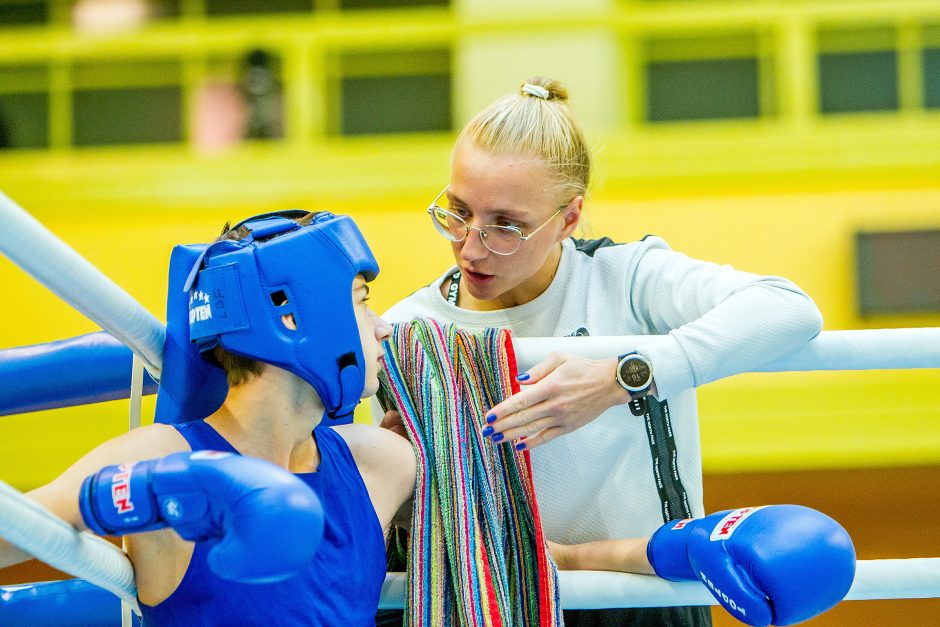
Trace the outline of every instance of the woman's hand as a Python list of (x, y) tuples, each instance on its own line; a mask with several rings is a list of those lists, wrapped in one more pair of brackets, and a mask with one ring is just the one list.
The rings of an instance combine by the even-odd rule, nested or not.
[(563, 434), (571, 432), (590, 422), (612, 406), (629, 402), (629, 395), (615, 380), (616, 357), (595, 361), (574, 355), (552, 353), (547, 358), (517, 378), (523, 386), (521, 391), (493, 407), (487, 416), (488, 425), (483, 429), (483, 435), (492, 437), (494, 442), (509, 441), (524, 437), (525, 441), (515, 444), (517, 449), (530, 448), (546, 443)]

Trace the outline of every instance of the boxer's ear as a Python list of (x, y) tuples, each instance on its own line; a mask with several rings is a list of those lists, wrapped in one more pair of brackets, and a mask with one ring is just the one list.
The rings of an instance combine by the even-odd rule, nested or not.
[(297, 329), (296, 323), (293, 314), (286, 314), (281, 316), (281, 320), (284, 326), (288, 329), (292, 331), (296, 331)]

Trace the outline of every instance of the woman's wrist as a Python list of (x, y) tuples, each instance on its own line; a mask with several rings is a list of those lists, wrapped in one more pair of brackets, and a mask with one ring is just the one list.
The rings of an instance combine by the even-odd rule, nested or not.
[(601, 360), (604, 365), (605, 376), (607, 383), (605, 388), (608, 408), (624, 404), (629, 403), (631, 399), (629, 392), (618, 382), (617, 377), (618, 360), (616, 356)]

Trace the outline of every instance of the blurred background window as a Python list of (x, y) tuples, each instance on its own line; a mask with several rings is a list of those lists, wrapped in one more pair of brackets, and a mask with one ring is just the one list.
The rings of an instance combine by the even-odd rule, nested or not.
[(839, 113), (861, 111), (874, 111), (897, 110), (898, 104), (897, 52), (892, 51), (878, 52), (834, 53), (821, 54), (819, 60), (820, 92), (820, 108), (822, 113)]
[(409, 7), (432, 6), (447, 6), (450, 4), (449, 0), (339, 0), (339, 7), (344, 10), (369, 9), (385, 9), (393, 7)]
[(646, 68), (646, 120), (652, 122), (733, 118), (753, 118), (761, 115), (760, 91), (760, 62), (757, 54), (759, 39), (753, 34), (731, 34), (721, 37), (701, 37), (652, 39), (645, 43)]
[(0, 148), (44, 148), (48, 146), (48, 95), (40, 93), (30, 94), (0, 94), (0, 122), (4, 127), (0, 144)]
[(73, 143), (77, 146), (165, 143), (182, 141), (182, 110), (181, 69), (178, 61), (166, 60), (150, 60), (129, 63), (100, 62), (85, 62), (76, 64), (72, 71), (72, 107)]
[(875, 29), (844, 29), (822, 30), (819, 34), (819, 54), (818, 58), (820, 110), (823, 114), (897, 110), (899, 106), (898, 73), (898, 53), (895, 48), (897, 37), (895, 29), (886, 27)]
[(940, 313), (940, 281), (937, 277), (937, 272), (940, 267), (940, 230), (920, 230), (895, 232), (861, 232), (856, 234), (856, 253), (859, 314), (863, 316), (915, 313)]
[(928, 108), (940, 108), (940, 24), (929, 24), (924, 27), (923, 73), (924, 93), (924, 106)]
[(924, 51), (924, 106), (930, 108), (940, 108), (940, 48), (933, 48)]
[(266, 14), (308, 12), (312, 10), (314, 4), (312, 0), (205, 0), (205, 14), (209, 16), (217, 16), (251, 14)]
[(652, 122), (686, 120), (756, 117), (760, 115), (758, 96), (758, 66), (756, 58), (720, 60), (653, 62), (648, 65), (648, 120)]
[(76, 90), (73, 97), (74, 146), (88, 146), (118, 144), (138, 144), (180, 142), (182, 138), (181, 111), (181, 92), (179, 87), (142, 87), (134, 88), (91, 90)]
[(49, 140), (48, 134), (49, 100), (47, 89), (48, 72), (44, 66), (26, 65), (22, 66), (0, 66), (0, 128), (0, 148), (44, 148), (48, 146)]
[(2, 0), (0, 3), (0, 27), (6, 28), (7, 27), (21, 25), (33, 25), (42, 24), (49, 20), (48, 11), (48, 2), (44, 0)]
[(339, 57), (339, 88), (338, 127), (341, 135), (449, 131), (453, 129), (451, 99), (451, 55), (448, 49), (401, 51), (385, 53), (348, 53)]

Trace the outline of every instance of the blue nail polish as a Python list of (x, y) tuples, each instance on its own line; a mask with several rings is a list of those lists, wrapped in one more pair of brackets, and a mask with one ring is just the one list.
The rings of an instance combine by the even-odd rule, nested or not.
[(530, 379), (530, 377), (529, 373), (522, 373), (517, 376), (516, 379), (521, 382), (526, 381)]
[(486, 417), (486, 421), (487, 423), (491, 423), (495, 421), (497, 417), (493, 414), (488, 414)]
[(494, 430), (492, 426), (488, 426), (483, 429), (482, 434), (484, 437), (489, 436), (494, 432)]
[(524, 450), (526, 447), (526, 443), (524, 442), (520, 442), (515, 445), (515, 449), (518, 451)]
[(496, 433), (492, 438), (493, 442), (498, 442), (502, 441), (504, 437), (502, 433)]

